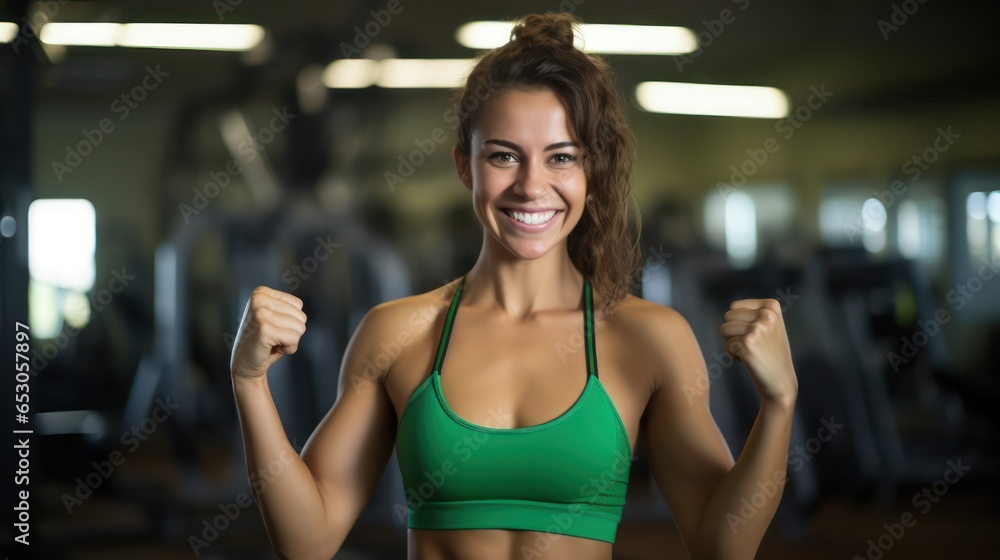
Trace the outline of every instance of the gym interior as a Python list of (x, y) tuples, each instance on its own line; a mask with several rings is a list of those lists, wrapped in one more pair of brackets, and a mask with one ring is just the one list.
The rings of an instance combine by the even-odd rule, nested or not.
[[(438, 288), (471, 268), (483, 244), (483, 229), (455, 172), (455, 88), (478, 52), (504, 44), (511, 20), (532, 12), (571, 11), (586, 24), (654, 26), (674, 49), (644, 53), (639, 27), (610, 40), (594, 35), (584, 45), (614, 68), (638, 148), (631, 183), (641, 222), (642, 267), (631, 293), (681, 312), (691, 325), (705, 360), (712, 413), (735, 457), (746, 440), (760, 401), (745, 368), (724, 352), (718, 328), (731, 300), (770, 297), (780, 302), (800, 386), (783, 499), (757, 557), (771, 559), (993, 558), (987, 545), (1000, 521), (997, 484), (1000, 335), (1000, 63), (997, 4), (909, 0), (827, 2), (572, 0), (494, 4), (414, 0), (328, 2), (0, 0), (0, 266), (4, 403), (9, 419), (4, 452), (2, 547), (12, 559), (266, 559), (275, 557), (252, 495), (228, 362), (247, 298), (261, 284), (303, 299), (310, 324), (298, 352), (278, 362), (267, 376), (288, 439), (298, 451), (335, 401), (344, 349), (365, 312), (382, 302)], [(613, 550), (616, 560), (688, 558), (640, 449)], [(356, 560), (406, 557), (406, 494), (394, 456), (336, 559)], [(746, 86), (734, 98), (696, 86)], [(750, 495), (733, 524), (755, 514)]]

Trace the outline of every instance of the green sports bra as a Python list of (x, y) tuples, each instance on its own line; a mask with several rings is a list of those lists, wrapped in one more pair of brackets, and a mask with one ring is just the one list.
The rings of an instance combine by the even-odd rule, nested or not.
[(560, 416), (539, 425), (517, 428), (495, 428), (473, 424), (457, 416), (445, 401), (440, 381), (442, 365), (465, 280), (463, 275), (451, 302), (431, 375), (414, 391), (401, 413), (396, 436), (396, 451), (406, 493), (408, 527), (415, 529), (495, 529), (524, 530), (571, 535), (613, 543), (625, 501), (632, 453), (625, 426), (598, 377), (595, 349), (591, 283), (584, 278), (584, 324), (588, 380), (578, 400)]

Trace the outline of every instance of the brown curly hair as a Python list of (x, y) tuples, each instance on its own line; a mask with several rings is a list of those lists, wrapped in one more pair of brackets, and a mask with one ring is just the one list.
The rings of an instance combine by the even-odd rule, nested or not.
[(569, 13), (551, 13), (526, 15), (513, 26), (510, 43), (480, 54), (464, 85), (456, 92), (458, 117), (457, 148), (468, 157), (470, 153), (470, 143), (477, 116), (490, 98), (511, 90), (535, 91), (542, 89), (551, 89), (565, 106), (575, 134), (582, 144), (584, 169), (590, 199), (578, 224), (568, 236), (567, 245), (571, 261), (604, 297), (603, 312), (609, 317), (614, 314), (614, 308), (625, 299), (643, 260), (639, 242), (640, 215), (636, 209), (636, 223), (630, 222), (628, 212), (629, 201), (635, 204), (629, 181), (635, 159), (635, 137), (626, 124), (623, 100), (616, 86), (614, 72), (604, 60), (574, 47), (576, 17)]

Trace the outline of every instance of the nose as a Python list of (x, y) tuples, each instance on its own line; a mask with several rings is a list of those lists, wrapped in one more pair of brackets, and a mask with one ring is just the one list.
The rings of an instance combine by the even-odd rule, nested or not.
[(551, 178), (550, 172), (545, 167), (544, 163), (541, 158), (529, 158), (527, 162), (521, 166), (513, 190), (517, 194), (526, 199), (532, 200), (537, 199), (545, 195), (549, 189), (549, 182)]

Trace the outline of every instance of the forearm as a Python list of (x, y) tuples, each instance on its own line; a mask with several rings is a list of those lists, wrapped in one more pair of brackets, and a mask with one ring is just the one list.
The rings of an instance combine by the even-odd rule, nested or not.
[(726, 474), (708, 502), (699, 521), (696, 546), (692, 551), (697, 559), (723, 559), (727, 560), (752, 559), (777, 509), (784, 487), (795, 399), (782, 402), (765, 401), (762, 405), (743, 449), (733, 468)]
[(256, 379), (234, 378), (233, 386), (242, 432), (251, 486), (273, 547), (280, 557), (296, 558), (329, 557), (333, 554), (322, 550), (329, 547), (330, 527), (322, 498), (313, 476), (308, 467), (288, 441), (268, 387), (266, 376)]

